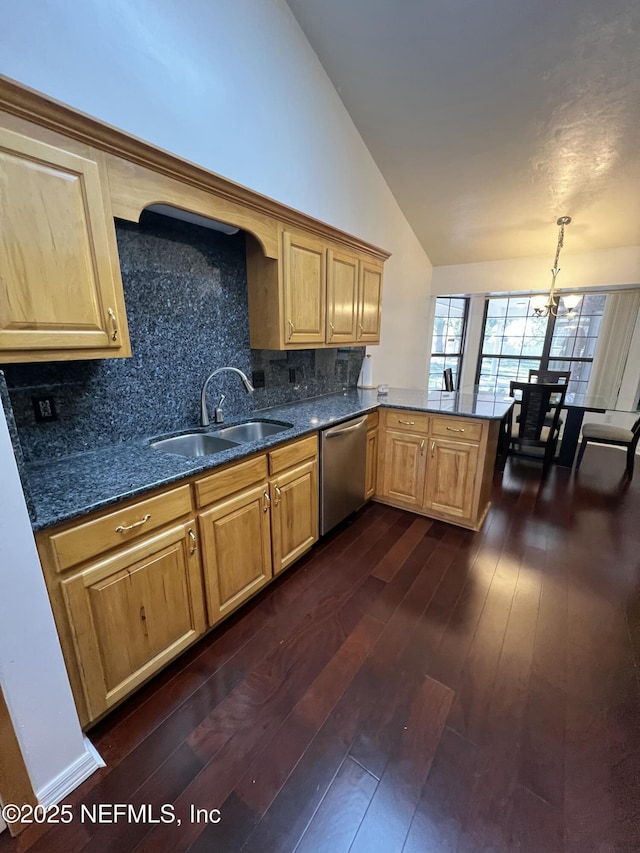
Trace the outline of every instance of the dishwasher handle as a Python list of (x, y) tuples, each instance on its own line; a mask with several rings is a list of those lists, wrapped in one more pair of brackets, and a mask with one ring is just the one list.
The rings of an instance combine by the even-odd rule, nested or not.
[(324, 435), (327, 439), (338, 437), (347, 433), (355, 431), (361, 428), (367, 422), (367, 417), (366, 415), (358, 421), (342, 427), (338, 426), (324, 431)]

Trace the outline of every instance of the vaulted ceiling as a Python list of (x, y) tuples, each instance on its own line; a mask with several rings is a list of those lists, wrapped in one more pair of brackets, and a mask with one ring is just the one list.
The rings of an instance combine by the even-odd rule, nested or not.
[(566, 235), (565, 252), (640, 245), (640, 0), (327, 0), (287, 0), (430, 259), (437, 265), (549, 254), (552, 261), (557, 234), (556, 219), (565, 214), (574, 217)]

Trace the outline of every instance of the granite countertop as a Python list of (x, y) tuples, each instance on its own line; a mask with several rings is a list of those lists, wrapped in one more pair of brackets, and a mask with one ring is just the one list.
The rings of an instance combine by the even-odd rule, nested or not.
[[(387, 395), (381, 395), (375, 390), (354, 390), (256, 411), (251, 415), (251, 419), (267, 419), (292, 424), (284, 431), (260, 441), (241, 444), (211, 456), (187, 458), (154, 450), (149, 445), (149, 439), (159, 437), (150, 435), (134, 441), (25, 466), (33, 509), (32, 527), (37, 531), (106, 507), (158, 487), (179, 481), (193, 474), (206, 471), (227, 463), (384, 406), (486, 419), (502, 419), (513, 403), (490, 395), (482, 395), (471, 392), (433, 392), (392, 388)], [(228, 420), (224, 427), (240, 421)], [(211, 432), (220, 427), (212, 424)]]

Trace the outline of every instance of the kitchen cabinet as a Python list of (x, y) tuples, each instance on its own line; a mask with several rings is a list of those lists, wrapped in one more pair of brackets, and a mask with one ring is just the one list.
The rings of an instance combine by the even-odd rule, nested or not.
[(250, 338), (251, 347), (261, 349), (317, 348), (379, 343), (381, 310), (383, 262), (321, 239), (313, 234), (282, 228), (282, 258), (281, 263), (265, 256), (257, 242), (247, 237), (247, 261)]
[(359, 262), (357, 257), (352, 253), (330, 248), (327, 253), (327, 317), (326, 340), (327, 344), (334, 344), (353, 345), (356, 340), (358, 326)]
[(372, 260), (361, 260), (359, 268), (358, 324), (356, 340), (358, 344), (378, 344), (380, 340), (383, 264)]
[(365, 500), (369, 500), (374, 497), (376, 491), (378, 448), (378, 430), (379, 416), (378, 412), (372, 412), (367, 417), (366, 456), (365, 489)]
[(318, 462), (316, 457), (302, 464), (286, 470), (270, 481), (272, 532), (272, 546), (274, 574), (279, 573), (288, 567), (313, 545), (318, 540)]
[(218, 502), (198, 516), (203, 546), (203, 559), (209, 623), (213, 625), (268, 583), (272, 576), (272, 570), (268, 483), (265, 481)]
[(194, 519), (189, 519), (186, 523), (176, 525), (88, 566), (80, 572), (62, 580), (62, 590), (80, 671), (89, 720), (94, 720), (177, 655), (203, 633), (205, 624)]
[(474, 529), (479, 529), (488, 511), (493, 470), (500, 422), (443, 415), (429, 415), (412, 411), (387, 409), (381, 413), (379, 464), (377, 500)]
[(384, 472), (381, 493), (382, 497), (400, 503), (405, 507), (421, 508), (423, 504), (426, 464), (425, 446), (426, 437), (419, 434), (387, 430), (384, 436)]
[(440, 438), (430, 438), (430, 446), (428, 475), (426, 479), (425, 505), (427, 509), (450, 516), (458, 516), (462, 518), (471, 518), (474, 487), (478, 460), (479, 444), (460, 440), (448, 440)]
[(36, 540), (64, 657), (81, 723), (85, 725), (97, 719), (196, 640), (205, 630), (205, 612), (197, 533), (188, 485), (182, 485), (101, 513), (37, 534)]
[(273, 576), (288, 567), (318, 540), (318, 466), (317, 435), (281, 446), (245, 462), (229, 466), (196, 482), (196, 503), (203, 508), (198, 518), (203, 542), (203, 565), (210, 625), (214, 624), (267, 584)]
[(102, 190), (102, 163), (98, 154), (95, 159), (0, 126), (0, 362), (10, 362), (121, 357), (131, 355), (114, 228), (107, 197)]

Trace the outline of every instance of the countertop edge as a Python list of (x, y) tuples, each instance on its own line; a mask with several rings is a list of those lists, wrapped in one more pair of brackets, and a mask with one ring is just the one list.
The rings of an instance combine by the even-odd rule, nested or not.
[[(326, 405), (332, 402), (346, 404), (349, 409), (334, 415), (310, 418), (304, 423), (298, 423), (286, 431), (259, 441), (248, 443), (212, 456), (200, 457), (200, 462), (184, 459), (184, 465), (172, 473), (162, 474), (143, 484), (117, 489), (114, 494), (91, 503), (86, 502), (47, 514), (35, 512), (32, 522), (32, 531), (37, 533), (112, 507), (166, 486), (170, 486), (198, 475), (204, 476), (208, 472), (297, 439), (353, 418), (374, 412), (382, 408), (405, 410), (480, 420), (501, 420), (505, 414), (481, 414), (446, 410), (439, 406), (413, 402), (405, 399), (398, 399), (393, 395), (386, 399), (376, 393), (367, 391), (357, 400), (344, 394), (335, 394), (255, 411), (250, 417), (257, 420), (267, 418), (286, 421), (286, 413)], [(159, 436), (149, 436), (127, 444), (96, 449), (60, 459), (25, 466), (28, 474), (53, 468), (76, 459), (88, 460), (90, 454), (106, 462), (110, 454), (129, 450), (142, 456), (148, 453), (158, 453), (149, 448), (149, 440)], [(247, 420), (247, 416), (231, 420), (224, 426)], [(511, 407), (505, 401), (506, 411)], [(173, 431), (172, 436), (182, 431)]]

